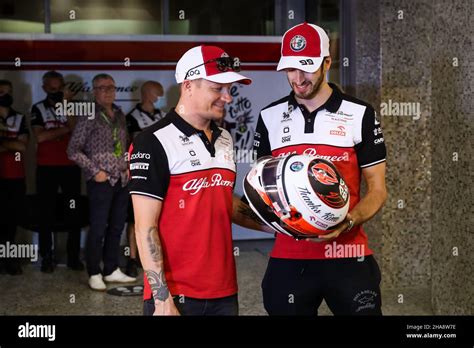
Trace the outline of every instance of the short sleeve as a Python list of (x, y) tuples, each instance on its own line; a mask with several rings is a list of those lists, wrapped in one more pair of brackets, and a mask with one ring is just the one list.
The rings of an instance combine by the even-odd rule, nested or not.
[(256, 158), (258, 159), (264, 156), (271, 155), (271, 147), (270, 147), (268, 131), (261, 115), (259, 115), (256, 128), (254, 135), (253, 150), (255, 154), (256, 151)]
[(166, 152), (160, 142), (153, 133), (147, 132), (143, 132), (137, 136), (131, 145), (129, 150), (130, 162), (130, 180), (128, 185), (129, 193), (151, 197), (156, 199), (163, 200), (166, 194), (169, 184), (170, 178), (170, 174)]
[(358, 162), (361, 168), (369, 167), (385, 161), (386, 157), (386, 149), (384, 139), (380, 122), (376, 119), (375, 110), (371, 107), (367, 107), (363, 117), (361, 134), (362, 138), (361, 142), (355, 146)]

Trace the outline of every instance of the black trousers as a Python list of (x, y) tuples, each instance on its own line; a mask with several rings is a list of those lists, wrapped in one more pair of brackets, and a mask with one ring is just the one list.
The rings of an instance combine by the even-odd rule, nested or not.
[(23, 207), (25, 192), (25, 182), (23, 177), (19, 179), (0, 179), (0, 244), (5, 245), (6, 242), (14, 243), (17, 226), (24, 213), (24, 205)]
[[(190, 316), (237, 316), (239, 312), (238, 303), (238, 294), (226, 297), (214, 299), (198, 299), (187, 297), (183, 297), (177, 296), (173, 297), (175, 305), (181, 315)], [(154, 299), (144, 300), (144, 316), (152, 316), (155, 310)]]
[[(127, 214), (128, 204), (128, 191), (126, 187), (122, 187), (120, 181), (113, 186), (110, 185), (109, 181), (99, 183), (92, 180), (87, 181), (87, 191), (89, 199), (90, 227), (87, 239), (86, 256), (87, 270), (90, 276), (98, 274), (108, 275), (114, 271), (118, 266), (121, 233), (124, 227)], [(104, 264), (104, 268), (102, 273), (99, 265), (102, 260)]]
[(323, 298), (334, 315), (382, 315), (381, 308), (381, 296), (380, 289), (381, 273), (376, 261), (373, 256), (366, 256), (363, 261), (353, 258), (315, 260), (302, 260), (270, 258), (262, 284), (264, 306), (269, 315), (316, 315)]
[[(78, 199), (80, 195), (81, 172), (79, 167), (75, 166), (38, 166), (36, 175), (37, 181), (37, 192), (39, 196), (40, 208), (41, 216), (39, 232), (39, 247), (40, 255), (44, 258), (52, 257), (52, 234), (56, 220), (56, 204), (59, 187), (63, 195), (66, 199), (64, 200), (65, 204), (69, 204), (70, 199)], [(79, 258), (80, 246), (80, 227), (69, 229), (67, 244), (67, 253), (68, 261), (72, 262)]]

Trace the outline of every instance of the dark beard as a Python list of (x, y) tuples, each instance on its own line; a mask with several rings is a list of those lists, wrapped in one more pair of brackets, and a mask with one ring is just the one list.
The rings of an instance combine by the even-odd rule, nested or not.
[(295, 96), (301, 99), (308, 100), (310, 100), (314, 98), (319, 92), (321, 88), (324, 77), (325, 72), (323, 68), (322, 74), (321, 72), (320, 78), (316, 81), (316, 83), (314, 87), (307, 96), (301, 95), (296, 94), (296, 92), (295, 92)]

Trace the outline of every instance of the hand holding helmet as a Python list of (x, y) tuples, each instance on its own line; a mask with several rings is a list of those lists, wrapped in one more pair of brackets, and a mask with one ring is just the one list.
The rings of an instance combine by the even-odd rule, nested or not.
[(306, 155), (298, 155), (294, 154), (284, 157), (262, 157), (244, 179), (244, 192), (253, 211), (270, 227), (277, 232), (292, 236), (297, 239), (318, 238), (326, 234), (331, 234), (346, 217), (348, 212), (350, 199), (349, 190), (343, 178), (333, 163), (326, 160)]

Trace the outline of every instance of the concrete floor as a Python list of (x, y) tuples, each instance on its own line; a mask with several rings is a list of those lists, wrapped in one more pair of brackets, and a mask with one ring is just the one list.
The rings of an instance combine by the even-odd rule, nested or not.
[[(24, 275), (18, 276), (0, 275), (0, 315), (142, 315), (142, 303), (141, 296), (130, 296), (126, 297), (114, 296), (99, 292), (92, 291), (88, 288), (86, 272), (71, 271), (64, 266), (59, 265), (53, 274), (40, 273), (39, 264), (27, 264), (23, 267)], [(240, 315), (266, 315), (262, 302), (260, 285), (263, 277), (272, 241), (242, 241), (234, 244), (239, 248), (239, 254), (236, 258), (238, 275)], [(429, 289), (403, 289), (405, 301), (402, 305), (397, 302), (399, 289), (395, 292), (388, 289), (382, 289), (383, 313), (387, 315), (432, 315)], [(320, 315), (332, 315), (324, 302), (319, 310)], [(143, 279), (141, 274), (138, 279)]]

